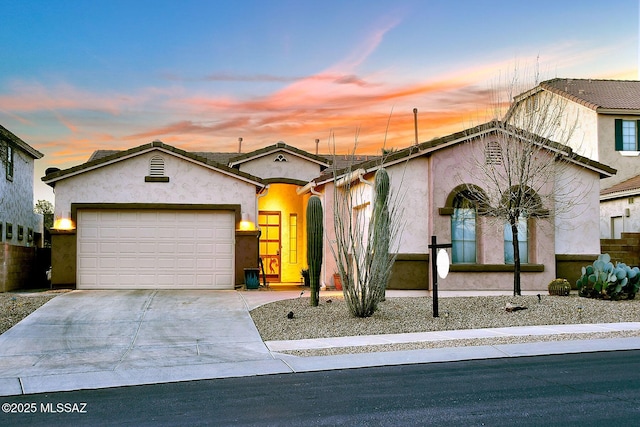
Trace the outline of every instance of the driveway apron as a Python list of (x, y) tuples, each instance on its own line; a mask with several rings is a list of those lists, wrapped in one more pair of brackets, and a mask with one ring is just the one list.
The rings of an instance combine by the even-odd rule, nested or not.
[(75, 291), (56, 297), (0, 337), (0, 384), (14, 378), (105, 372), (130, 372), (196, 365), (200, 366), (255, 361), (273, 360), (250, 317), (246, 304), (236, 291), (184, 290), (114, 290), (110, 291)]

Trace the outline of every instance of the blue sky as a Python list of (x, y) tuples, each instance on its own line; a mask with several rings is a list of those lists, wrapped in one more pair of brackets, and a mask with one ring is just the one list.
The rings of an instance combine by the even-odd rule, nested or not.
[(0, 63), (0, 123), (46, 155), (36, 163), (36, 199), (54, 199), (50, 190), (39, 181), (47, 166), (68, 167), (84, 162), (95, 149), (128, 149), (157, 139), (187, 150), (234, 151), (239, 137), (244, 137), (243, 150), (251, 150), (281, 141), (313, 152), (315, 138), (321, 139), (321, 151), (328, 152), (329, 135), (334, 134), (338, 152), (352, 148), (357, 131), (361, 152), (378, 152), (382, 146), (401, 148), (413, 143), (413, 108), (418, 108), (420, 141), (446, 135), (477, 123), (488, 103), (488, 93), (500, 78), (516, 68), (529, 71), (538, 63), (543, 77), (638, 79), (638, 1), (544, 0), (534, 2), (463, 0), (330, 1), (298, 0), (192, 1), (126, 0), (58, 1), (0, 0), (4, 17), (0, 30), (3, 59)]

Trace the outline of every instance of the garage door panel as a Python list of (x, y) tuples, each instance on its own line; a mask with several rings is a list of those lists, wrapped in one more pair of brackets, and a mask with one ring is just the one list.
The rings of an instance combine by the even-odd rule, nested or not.
[(161, 242), (157, 244), (157, 251), (158, 253), (167, 254), (172, 254), (176, 252), (176, 247), (178, 244), (174, 242)]
[(196, 253), (196, 245), (192, 243), (178, 243), (175, 250), (179, 256), (184, 255), (195, 255)]
[(212, 243), (201, 243), (197, 244), (197, 253), (214, 253), (215, 245)]
[(108, 254), (117, 254), (120, 252), (118, 243), (116, 242), (104, 242), (104, 241), (99, 244), (99, 252), (101, 255)]
[(230, 257), (233, 253), (233, 247), (232, 247), (227, 244), (217, 243), (215, 246), (215, 255), (220, 256), (225, 256), (225, 255)]
[(120, 254), (134, 254), (138, 252), (138, 244), (134, 242), (121, 242), (119, 246), (119, 250)]
[(114, 270), (118, 268), (118, 259), (116, 258), (101, 257), (98, 261), (98, 267), (101, 269), (114, 269)]
[(159, 233), (156, 228), (151, 228), (147, 226), (142, 226), (138, 229), (137, 234), (137, 236), (141, 239), (152, 239), (158, 237)]
[(136, 243), (138, 246), (138, 252), (141, 253), (155, 253), (157, 244), (156, 242), (149, 242), (143, 241), (145, 242), (140, 242)]
[(235, 220), (234, 212), (214, 211), (158, 211), (112, 210), (94, 211), (78, 210), (78, 273), (78, 289), (108, 289), (127, 288), (132, 289), (169, 288), (233, 289)]
[(77, 246), (78, 247), (78, 251), (82, 253), (95, 253), (98, 249), (98, 242), (91, 241), (83, 242), (85, 241), (80, 241)]
[(195, 269), (195, 259), (190, 258), (188, 259), (176, 259), (176, 267), (180, 269)]
[(97, 267), (98, 265), (98, 258), (92, 257), (83, 257), (78, 259), (78, 266), (83, 269), (93, 269)]
[(229, 269), (231, 268), (233, 264), (233, 260), (229, 259), (221, 259), (217, 258), (219, 259), (215, 259), (215, 266), (216, 270), (220, 269), (224, 270)]

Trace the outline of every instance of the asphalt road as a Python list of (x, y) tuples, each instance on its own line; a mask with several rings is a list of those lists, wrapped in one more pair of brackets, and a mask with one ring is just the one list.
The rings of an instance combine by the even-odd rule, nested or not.
[(572, 426), (640, 425), (640, 351), (609, 352), (442, 363), (225, 379), (10, 397), (1, 398), (0, 426), (72, 425), (175, 425), (260, 426), (264, 425), (307, 426), (315, 425), (382, 426), (432, 425), (443, 426), (485, 426), (555, 425)]

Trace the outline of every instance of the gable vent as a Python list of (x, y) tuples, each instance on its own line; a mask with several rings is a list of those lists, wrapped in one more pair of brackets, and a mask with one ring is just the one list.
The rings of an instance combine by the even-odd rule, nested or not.
[(156, 176), (164, 176), (165, 174), (164, 159), (159, 156), (155, 156), (151, 158), (150, 163), (149, 175), (153, 177)]
[(490, 165), (498, 165), (502, 164), (502, 158), (501, 160), (502, 154), (500, 144), (496, 141), (489, 141), (485, 147), (485, 164)]

